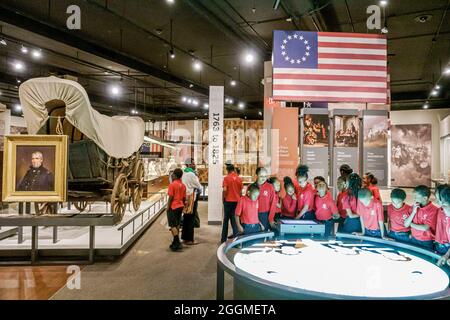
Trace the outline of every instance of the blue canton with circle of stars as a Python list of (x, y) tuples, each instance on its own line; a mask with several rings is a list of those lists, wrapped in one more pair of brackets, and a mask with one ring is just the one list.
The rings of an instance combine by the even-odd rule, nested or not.
[(318, 65), (318, 37), (317, 32), (295, 31), (281, 31), (278, 30), (274, 31), (273, 52), (273, 68), (304, 68), (317, 69)]

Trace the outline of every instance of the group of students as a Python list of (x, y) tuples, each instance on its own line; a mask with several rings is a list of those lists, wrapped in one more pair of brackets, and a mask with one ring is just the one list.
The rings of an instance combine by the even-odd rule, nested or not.
[[(387, 207), (387, 229), (385, 225), (384, 208), (381, 199), (376, 177), (370, 173), (366, 173), (362, 178), (347, 165), (341, 166), (337, 186), (339, 193), (334, 200), (323, 177), (314, 177), (314, 186), (308, 182), (308, 167), (300, 164), (295, 171), (296, 181), (287, 176), (283, 180), (283, 191), (279, 180), (275, 177), (269, 177), (268, 172), (264, 167), (256, 170), (257, 181), (246, 188), (245, 195), (241, 196), (243, 188), (242, 181), (236, 173), (233, 165), (227, 165), (228, 174), (223, 180), (224, 219), (221, 242), (241, 234), (248, 234), (276, 228), (276, 222), (280, 219), (292, 219), (315, 220), (325, 225), (325, 237), (334, 234), (335, 224), (338, 224), (338, 232), (347, 233), (355, 233), (371, 237), (390, 238), (403, 242), (407, 242), (436, 252), (443, 255), (442, 261), (448, 261), (450, 254), (450, 188), (447, 184), (439, 186), (436, 190), (436, 200), (437, 206), (430, 201), (431, 192), (429, 187), (421, 185), (414, 188), (414, 205), (405, 204), (406, 194), (404, 190), (398, 188), (391, 190), (391, 203)], [(228, 238), (228, 225), (230, 221), (234, 234)]]

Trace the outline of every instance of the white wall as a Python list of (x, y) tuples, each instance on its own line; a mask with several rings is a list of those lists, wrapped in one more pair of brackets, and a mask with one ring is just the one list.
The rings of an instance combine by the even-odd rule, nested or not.
[(432, 178), (433, 178), (442, 173), (442, 169), (441, 165), (443, 150), (441, 150), (440, 131), (440, 125), (442, 120), (450, 114), (450, 109), (438, 109), (434, 110), (422, 110), (400, 111), (391, 111), (390, 113), (391, 125), (410, 124), (426, 124), (428, 123), (432, 125)]

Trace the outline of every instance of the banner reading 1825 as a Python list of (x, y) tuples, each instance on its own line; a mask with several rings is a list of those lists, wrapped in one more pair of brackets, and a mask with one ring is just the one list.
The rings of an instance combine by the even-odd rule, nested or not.
[(208, 159), (208, 223), (220, 223), (222, 220), (222, 210), (223, 206), (222, 201), (222, 190), (223, 168), (223, 151), (224, 113), (224, 88), (220, 86), (210, 86), (209, 121), (209, 136)]

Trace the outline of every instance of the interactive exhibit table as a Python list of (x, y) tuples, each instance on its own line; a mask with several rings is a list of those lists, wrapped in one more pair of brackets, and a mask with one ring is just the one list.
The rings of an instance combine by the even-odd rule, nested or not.
[(224, 299), (224, 272), (229, 273), (234, 279), (234, 299), (450, 299), (449, 281), (450, 269), (447, 265), (441, 268), (435, 265), (440, 256), (430, 251), (407, 244), (388, 240), (339, 233), (334, 237), (325, 239), (318, 223), (301, 221), (281, 223), (277, 232), (268, 232), (242, 236), (221, 245), (218, 250), (217, 299)]

